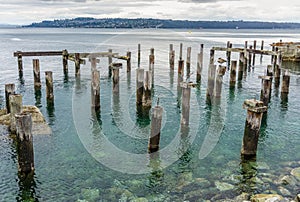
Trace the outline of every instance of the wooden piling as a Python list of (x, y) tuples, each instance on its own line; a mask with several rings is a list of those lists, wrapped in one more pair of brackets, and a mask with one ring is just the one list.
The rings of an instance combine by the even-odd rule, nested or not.
[(174, 63), (175, 57), (175, 51), (173, 49), (173, 44), (170, 44), (169, 51), (169, 61), (170, 69), (173, 70), (174, 70), (174, 65), (175, 61)]
[(140, 68), (141, 54), (141, 46), (142, 45), (138, 44), (138, 66), (137, 64), (138, 68)]
[(131, 52), (129, 51), (127, 51), (127, 72), (131, 72)]
[(15, 84), (5, 84), (5, 94), (6, 104), (7, 114), (9, 114), (11, 110), (10, 111), (9, 97), (11, 94), (15, 94)]
[(230, 88), (234, 88), (236, 84), (236, 75), (237, 61), (231, 61), (230, 77)]
[(244, 48), (244, 71), (246, 74), (248, 67), (248, 60), (249, 54), (247, 50), (248, 46), (248, 41), (245, 41)]
[(40, 70), (39, 59), (33, 59), (33, 69), (34, 81), (34, 85), (35, 89), (39, 89), (41, 86), (40, 74)]
[(53, 76), (51, 71), (47, 71), (45, 72), (46, 88), (46, 97), (48, 101), (54, 101), (53, 85)]
[(113, 63), (112, 62), (111, 67), (113, 74), (113, 93), (119, 93), (119, 69), (122, 69), (122, 63)]
[(18, 163), (18, 170), (21, 175), (25, 174), (26, 175), (33, 171), (34, 169), (34, 153), (33, 148), (32, 127), (32, 118), (30, 113), (20, 113), (22, 114), (17, 114), (15, 115), (16, 121), (17, 139)]
[(76, 77), (80, 76), (80, 54), (79, 53), (75, 53), (75, 75)]
[[(228, 68), (230, 66), (231, 56), (231, 51), (226, 51), (227, 63)], [(231, 44), (229, 40), (227, 43), (227, 48), (232, 48), (232, 42)]]
[(252, 65), (252, 53), (250, 51), (252, 51), (253, 48), (251, 44), (249, 48), (251, 50), (248, 52), (248, 68), (250, 69)]
[(212, 65), (212, 63), (209, 67), (208, 71), (208, 75), (207, 90), (206, 94), (207, 100), (210, 103), (213, 96), (215, 81), (216, 65)]
[(216, 80), (215, 78), (214, 94), (215, 98), (220, 98), (221, 96), (222, 89), (223, 77), (226, 71), (226, 66), (222, 66), (220, 64), (217, 71)]
[(188, 47), (187, 49), (187, 53), (186, 68), (186, 74), (187, 80), (190, 76), (190, 72), (191, 62), (191, 47)]
[(15, 115), (19, 113), (21, 113), (22, 109), (22, 95), (16, 94), (10, 94), (9, 97), (10, 119), (10, 124), (9, 129), (11, 133), (16, 134), (16, 124)]
[(258, 142), (260, 128), (261, 126), (261, 122), (263, 115), (263, 114), (267, 109), (267, 108), (262, 101), (258, 101), (258, 100), (253, 99), (251, 100), (245, 100), (243, 107), (247, 109), (247, 115), (245, 125), (244, 135), (242, 145), (241, 154), (247, 156), (254, 156), (256, 155)]
[(179, 87), (181, 85), (179, 84), (183, 81), (184, 71), (184, 60), (179, 60), (178, 63), (178, 83), (177, 83)]
[(272, 62), (273, 66), (273, 69), (274, 71), (277, 64), (278, 54), (278, 48), (275, 49), (275, 50), (277, 54), (275, 55), (273, 55), (273, 64)]
[(211, 49), (210, 52), (210, 56), (209, 65), (213, 65), (214, 64), (214, 60), (215, 50)]
[(275, 73), (274, 77), (275, 79), (274, 78), (275, 82), (275, 88), (279, 88), (280, 83), (281, 69), (279, 65), (277, 65), (275, 66), (275, 70), (274, 75)]
[(179, 60), (182, 60), (182, 55), (183, 45), (184, 44), (180, 43), (180, 49)]
[(19, 78), (22, 78), (23, 76), (23, 67), (22, 54), (20, 53), (17, 54), (18, 66)]
[(197, 72), (196, 81), (199, 83), (201, 81), (201, 77), (203, 66), (203, 56), (204, 48), (204, 44), (201, 44), (200, 47), (200, 53), (196, 56), (198, 56), (197, 59)]
[(189, 124), (190, 105), (191, 88), (193, 85), (193, 83), (189, 82), (182, 82), (180, 85), (182, 89), (182, 101), (181, 118), (181, 125), (188, 126)]
[(63, 65), (63, 71), (66, 75), (68, 72), (68, 52), (66, 49), (62, 51)]
[(144, 69), (142, 69), (138, 68), (136, 71), (136, 104), (139, 106), (141, 106), (143, 102), (143, 98), (144, 84)]
[(281, 91), (281, 95), (288, 95), (289, 93), (290, 77), (289, 72), (287, 71), (285, 71), (282, 77), (282, 84)]
[(108, 57), (108, 77), (111, 78), (112, 74), (112, 69), (110, 68), (112, 61), (112, 49), (108, 49), (109, 54)]
[(151, 82), (153, 86), (154, 83), (154, 62), (155, 58), (154, 53), (154, 48), (152, 48), (150, 49), (149, 62), (149, 69), (151, 76), (151, 80), (152, 80)]
[(91, 107), (95, 109), (95, 110), (99, 110), (100, 108), (100, 71), (94, 69), (91, 74)]
[[(274, 55), (271, 55), (271, 64), (275, 63), (274, 62)], [(272, 50), (274, 53), (275, 49), (275, 46), (272, 46)]]
[[(261, 43), (261, 51), (263, 51), (264, 47), (264, 40), (262, 40)], [(261, 53), (260, 62), (262, 62), (263, 57), (263, 53), (262, 55)]]
[[(255, 64), (256, 55), (257, 54), (253, 53), (252, 65), (254, 68)], [(255, 52), (255, 51), (257, 47), (257, 42), (258, 41), (254, 40), (253, 45), (254, 52)]]
[(262, 79), (262, 84), (260, 97), (260, 101), (262, 101), (264, 105), (264, 106), (268, 106), (268, 105), (270, 101), (271, 93), (271, 89), (272, 81), (270, 76), (259, 76), (260, 79)]
[(243, 77), (244, 65), (244, 52), (240, 52), (239, 59), (238, 75), (238, 81), (241, 81)]
[(148, 108), (150, 109), (152, 104), (151, 93), (151, 86), (152, 88), (151, 80), (152, 76), (151, 75), (151, 71), (145, 71), (144, 80), (143, 98), (143, 100), (142, 104), (144, 108)]
[(157, 105), (158, 106), (153, 107), (152, 110), (151, 127), (151, 132), (148, 145), (148, 152), (151, 153), (155, 152), (159, 150), (160, 139), (161, 127), (163, 111), (163, 109), (162, 107)]

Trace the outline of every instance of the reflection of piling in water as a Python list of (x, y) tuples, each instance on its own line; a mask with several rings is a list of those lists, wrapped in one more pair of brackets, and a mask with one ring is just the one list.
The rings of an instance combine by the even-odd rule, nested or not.
[(191, 47), (189, 47), (187, 48), (187, 52), (186, 67), (186, 75), (188, 78), (190, 74), (191, 60)]
[(151, 129), (151, 132), (149, 140), (148, 148), (148, 152), (151, 153), (155, 152), (159, 150), (160, 137), (162, 118), (163, 112), (163, 108), (160, 106), (158, 105), (152, 108)]
[(281, 95), (282, 102), (283, 101), (287, 101), (289, 92), (290, 78), (289, 72), (287, 71), (285, 71), (282, 77)]
[(144, 80), (143, 98), (143, 102), (142, 103), (143, 107), (147, 109), (148, 108), (150, 109), (152, 104), (151, 95), (151, 88), (152, 86), (150, 77), (151, 78), (152, 76), (150, 71), (145, 71)]
[(47, 71), (45, 72), (46, 88), (46, 95), (47, 101), (52, 102), (54, 101), (53, 86), (53, 78), (52, 73), (51, 71)]
[(7, 114), (9, 114), (11, 110), (10, 111), (9, 97), (11, 94), (15, 94), (15, 84), (5, 84), (5, 94), (6, 104)]
[(244, 52), (240, 52), (239, 59), (238, 75), (238, 81), (241, 81), (243, 77), (244, 65), (244, 58), (245, 60), (244, 56)]
[(40, 66), (39, 59), (33, 59), (33, 67), (34, 83), (34, 88), (36, 89), (40, 89), (41, 87), (40, 72)]
[(25, 174), (26, 175), (34, 170), (34, 153), (33, 149), (32, 130), (32, 121), (31, 114), (27, 113), (23, 114), (17, 114), (15, 115), (16, 121), (17, 141), (18, 161), (18, 169), (21, 174)]
[(267, 108), (262, 101), (255, 100), (251, 99), (253, 100), (245, 100), (243, 107), (247, 109), (247, 115), (246, 119), (245, 126), (243, 141), (242, 145), (241, 154), (247, 156), (254, 156), (256, 155), (258, 142), (260, 128), (261, 126), (261, 122), (263, 115), (263, 114), (267, 109)]
[(80, 54), (79, 53), (75, 53), (75, 75), (77, 78), (80, 74)]
[(197, 74), (196, 79), (197, 83), (200, 83), (201, 81), (201, 77), (203, 66), (203, 58), (204, 46), (202, 43), (200, 46), (200, 52), (197, 56)]
[(68, 74), (68, 52), (66, 49), (62, 51), (63, 69), (64, 74)]
[(231, 61), (230, 77), (230, 88), (234, 88), (236, 84), (236, 73), (237, 61)]
[(191, 87), (193, 87), (193, 83), (182, 82), (180, 86), (181, 86), (182, 90), (182, 101), (181, 118), (181, 125), (183, 125), (188, 126), (189, 124), (190, 105), (190, 99), (191, 91)]
[(271, 92), (272, 80), (270, 76), (259, 76), (260, 79), (262, 79), (261, 85), (261, 89), (260, 100), (261, 101), (263, 102), (264, 106), (268, 106), (269, 102), (270, 102)]
[(16, 94), (12, 94), (9, 96), (10, 118), (10, 124), (9, 129), (11, 133), (16, 134), (16, 130), (17, 130), (16, 126), (16, 122), (15, 115), (21, 113), (23, 105), (22, 104), (22, 95)]
[(110, 68), (112, 70), (113, 76), (113, 93), (119, 93), (119, 69), (122, 69), (122, 63), (111, 63)]
[(91, 85), (91, 107), (96, 109), (97, 110), (101, 109), (100, 108), (100, 72), (96, 70), (94, 70), (92, 71), (91, 80), (92, 78)]

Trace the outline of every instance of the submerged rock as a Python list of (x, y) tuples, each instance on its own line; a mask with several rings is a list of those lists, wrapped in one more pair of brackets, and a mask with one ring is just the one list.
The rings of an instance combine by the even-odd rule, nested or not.
[(291, 171), (291, 175), (293, 175), (296, 179), (300, 181), (300, 167), (296, 168), (295, 168)]
[(218, 190), (222, 191), (226, 191), (234, 189), (234, 185), (228, 183), (217, 181), (215, 182), (215, 186), (216, 186)]
[(277, 194), (257, 194), (251, 197), (251, 202), (279, 202), (284, 199), (283, 198), (283, 197)]
[(95, 202), (99, 200), (100, 198), (100, 194), (99, 189), (82, 189), (81, 192), (82, 198), (87, 201), (91, 202)]
[(288, 185), (295, 186), (297, 182), (296, 181), (295, 177), (294, 177), (291, 175), (286, 175), (281, 178), (279, 180), (278, 184), (284, 185)]
[[(40, 111), (36, 106), (23, 106), (22, 111), (22, 113), (30, 113), (32, 117), (32, 134), (35, 135), (39, 134), (40, 135), (45, 135), (52, 134), (52, 130), (51, 129), (46, 122), (46, 121), (44, 117)], [(1, 109), (0, 112), (0, 125), (4, 125), (9, 126), (10, 124), (10, 114), (6, 114), (6, 109)]]
[(300, 202), (300, 194), (298, 194), (295, 198), (295, 200), (296, 202)]

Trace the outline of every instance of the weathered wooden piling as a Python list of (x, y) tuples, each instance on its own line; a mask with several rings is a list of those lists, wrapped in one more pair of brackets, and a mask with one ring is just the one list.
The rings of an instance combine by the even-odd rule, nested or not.
[(145, 108), (149, 108), (150, 110), (152, 103), (151, 94), (151, 90), (152, 86), (151, 81), (152, 76), (151, 75), (151, 71), (145, 71), (144, 80), (143, 98), (142, 106)]
[(40, 70), (39, 59), (33, 59), (33, 69), (34, 81), (34, 85), (35, 89), (39, 89), (41, 86), (40, 74)]
[(113, 91), (114, 93), (118, 93), (119, 91), (119, 69), (122, 69), (122, 63), (111, 63), (111, 67), (113, 74)]
[[(261, 51), (263, 51), (264, 47), (264, 40), (262, 40), (261, 43)], [(263, 57), (263, 53), (262, 55), (261, 53), (260, 62), (262, 62)]]
[(138, 68), (140, 68), (141, 56), (141, 44), (138, 44), (138, 66), (137, 64)]
[(97, 66), (97, 58), (93, 56), (90, 58), (91, 66), (91, 70), (93, 70), (91, 71), (96, 70)]
[(211, 49), (210, 52), (210, 56), (209, 65), (213, 65), (214, 64), (214, 60), (215, 50)]
[(63, 66), (63, 71), (66, 75), (68, 72), (68, 52), (66, 49), (62, 51)]
[(22, 95), (16, 94), (13, 94), (9, 95), (9, 105), (10, 111), (10, 124), (9, 129), (11, 133), (15, 134), (16, 132), (16, 124), (15, 115), (19, 113), (21, 113), (22, 109)]
[(112, 74), (112, 69), (110, 68), (112, 61), (112, 49), (108, 49), (108, 54), (109, 52), (108, 59), (108, 77), (111, 78)]
[(53, 85), (53, 78), (52, 71), (47, 71), (45, 72), (46, 88), (46, 97), (48, 101), (54, 101)]
[(163, 108), (160, 106), (158, 105), (152, 108), (151, 129), (151, 132), (148, 145), (148, 152), (151, 153), (155, 152), (159, 150), (160, 139), (161, 127), (163, 111)]
[(282, 80), (281, 93), (282, 98), (288, 97), (287, 96), (289, 93), (290, 77), (289, 72), (287, 71), (285, 71), (282, 77)]
[(180, 43), (180, 49), (179, 60), (182, 60), (182, 57), (183, 45), (184, 44)]
[(219, 65), (219, 67), (218, 67), (216, 76), (214, 90), (214, 94), (215, 98), (219, 98), (221, 97), (222, 89), (223, 77), (226, 71), (226, 66), (223, 66)]
[(95, 109), (95, 110), (99, 110), (100, 108), (100, 71), (94, 69), (91, 74), (91, 107)]
[(244, 135), (242, 145), (241, 154), (245, 156), (254, 156), (256, 155), (258, 142), (260, 128), (261, 126), (261, 122), (263, 115), (263, 114), (267, 109), (267, 108), (262, 101), (254, 100), (256, 99), (252, 99), (250, 100), (245, 100), (243, 107), (247, 109), (247, 115), (245, 125)]
[[(271, 64), (275, 63), (274, 62), (274, 55), (271, 55)], [(272, 46), (272, 50), (274, 53), (275, 49), (275, 46)]]
[[(253, 45), (254, 53), (256, 51), (257, 46), (257, 42), (258, 41), (254, 40)], [(252, 66), (255, 66), (255, 63), (256, 55), (257, 54), (253, 53)]]
[(201, 77), (203, 66), (203, 56), (204, 48), (204, 44), (201, 44), (200, 47), (200, 53), (196, 56), (198, 56), (197, 59), (197, 72), (196, 81), (199, 83), (201, 81)]
[(230, 77), (230, 88), (234, 88), (236, 84), (236, 75), (237, 61), (233, 60), (235, 61), (231, 61)]
[[(227, 64), (228, 68), (230, 66), (231, 56), (231, 51), (226, 51)], [(232, 48), (232, 42), (231, 44), (229, 40), (227, 43), (227, 48)]]
[(276, 65), (275, 67), (274, 78), (275, 84), (274, 82), (275, 88), (279, 88), (280, 83), (280, 79), (281, 71), (280, 65)]
[(215, 81), (216, 65), (211, 64), (209, 67), (208, 72), (208, 77), (207, 88), (206, 97), (208, 102), (210, 103), (213, 96)]
[(177, 83), (179, 87), (181, 85), (179, 84), (183, 81), (184, 71), (184, 60), (179, 60), (178, 63), (178, 83)]
[(239, 59), (238, 75), (238, 81), (241, 81), (243, 77), (244, 65), (244, 52), (240, 52)]
[(193, 83), (191, 82), (182, 82), (180, 85), (182, 89), (182, 101), (181, 118), (181, 125), (188, 126), (189, 124), (190, 105), (191, 88), (193, 87)]
[(136, 71), (136, 104), (139, 106), (141, 106), (143, 102), (143, 98), (144, 84), (144, 69), (138, 68)]
[(274, 71), (275, 69), (276, 64), (277, 66), (278, 54), (278, 48), (275, 48), (275, 50), (277, 54), (275, 55), (273, 55), (273, 64), (272, 62), (273, 66)]
[(22, 54), (21, 53), (17, 53), (18, 67), (19, 77), (22, 78), (23, 76), (23, 67)]
[(251, 50), (252, 52), (253, 47), (251, 44), (249, 48), (250, 50), (248, 53), (248, 68), (250, 69), (252, 65), (252, 55)]
[(23, 113), (19, 114), (16, 114), (15, 117), (16, 121), (17, 141), (18, 161), (18, 169), (19, 173), (27, 175), (28, 174), (34, 170), (34, 153), (33, 148), (32, 127), (32, 118), (30, 113)]
[(127, 72), (131, 72), (131, 52), (129, 51), (127, 51)]
[(77, 76), (75, 77), (80, 76), (80, 54), (79, 53), (75, 53), (75, 76)]
[(262, 101), (264, 105), (264, 106), (268, 106), (269, 102), (270, 102), (271, 92), (272, 81), (270, 76), (259, 76), (260, 79), (262, 79), (262, 84), (260, 97), (260, 101)]
[(9, 97), (11, 94), (15, 94), (15, 84), (5, 84), (5, 94), (6, 104), (7, 114), (9, 114), (11, 110), (10, 111)]
[(170, 69), (173, 70), (174, 70), (175, 58), (175, 51), (173, 49), (173, 44), (170, 44), (169, 57), (169, 61)]
[(150, 49), (149, 62), (149, 69), (151, 76), (151, 80), (152, 80), (151, 82), (153, 86), (154, 84), (154, 63), (155, 57), (154, 52), (154, 48), (152, 48)]
[(272, 80), (273, 74), (273, 65), (267, 65), (267, 74), (266, 75), (271, 77)]
[(186, 68), (186, 77), (189, 78), (190, 77), (190, 73), (191, 61), (191, 47), (188, 47), (187, 49), (187, 53)]
[(248, 41), (245, 41), (244, 46), (244, 65), (245, 69), (244, 67), (244, 72), (247, 72), (248, 66), (248, 60), (249, 54), (247, 50), (248, 46)]

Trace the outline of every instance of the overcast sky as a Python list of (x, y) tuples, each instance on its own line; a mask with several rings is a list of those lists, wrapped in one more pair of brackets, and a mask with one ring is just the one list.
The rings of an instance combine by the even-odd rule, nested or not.
[(67, 18), (84, 17), (106, 18), (109, 17), (143, 18), (179, 19), (198, 20), (250, 20), (269, 21), (300, 22), (300, 1), (298, 0), (209, 0), (140, 0), (136, 1), (128, 0), (0, 0), (0, 24), (29, 24), (33, 22), (39, 22), (43, 20), (63, 19)]

